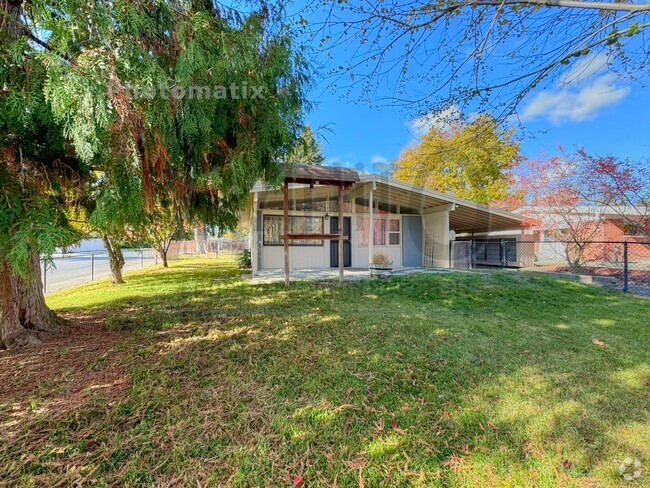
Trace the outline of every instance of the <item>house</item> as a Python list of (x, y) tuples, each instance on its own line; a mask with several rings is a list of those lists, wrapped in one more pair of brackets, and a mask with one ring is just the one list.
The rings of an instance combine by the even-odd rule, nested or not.
[[(520, 230), (523, 217), (378, 175), (359, 175), (355, 170), (333, 167), (294, 165), (286, 173), (283, 188), (274, 188), (259, 184), (251, 191), (249, 206), (242, 217), (242, 225), (249, 228), (253, 273), (271, 269), (283, 269), (285, 265), (284, 227), (286, 199), (289, 242), (286, 251), (289, 269), (318, 268), (367, 268), (375, 253), (383, 253), (391, 259), (394, 267), (450, 267), (450, 244), (456, 233)], [(339, 216), (342, 216), (343, 241), (339, 244)]]

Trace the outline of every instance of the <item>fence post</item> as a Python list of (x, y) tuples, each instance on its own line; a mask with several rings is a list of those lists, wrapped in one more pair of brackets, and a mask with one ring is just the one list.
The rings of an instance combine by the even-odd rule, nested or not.
[(91, 255), (91, 281), (94, 281), (94, 268), (95, 256), (93, 252)]
[(474, 269), (475, 263), (475, 254), (476, 256), (475, 247), (475, 241), (471, 239), (470, 244), (470, 256), (469, 269)]
[(623, 244), (623, 291), (627, 293), (629, 276), (628, 275), (627, 250), (627, 242), (626, 240)]

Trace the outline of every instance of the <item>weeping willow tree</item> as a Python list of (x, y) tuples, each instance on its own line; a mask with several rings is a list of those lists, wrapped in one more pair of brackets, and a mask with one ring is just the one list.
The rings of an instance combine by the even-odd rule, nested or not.
[[(282, 5), (264, 2), (250, 4), (246, 13), (217, 6), (209, 1), (130, 0), (104, 1), (3, 0), (2, 5), (3, 49), (0, 116), (10, 113), (18, 121), (35, 115), (25, 102), (37, 98), (47, 119), (46, 132), (69, 144), (77, 168), (86, 168), (100, 178), (101, 190), (73, 179), (73, 183), (96, 192), (89, 221), (117, 229), (133, 223), (109, 209), (121, 204), (127, 211), (138, 201), (145, 215), (151, 214), (160, 195), (168, 196), (173, 212), (188, 222), (196, 220), (222, 228), (233, 227), (253, 185), (261, 178), (272, 182), (279, 178), (278, 159), (294, 147), (305, 107), (304, 89), (310, 77), (302, 53), (292, 43), (293, 34), (285, 22)], [(42, 200), (18, 211), (14, 204), (2, 209), (3, 240), (1, 254), (2, 270), (28, 275), (25, 256), (13, 237), (19, 229), (31, 229), (29, 213), (48, 208), (48, 241), (39, 245), (38, 252), (47, 253), (68, 234), (63, 211), (67, 203), (57, 196), (56, 185), (50, 185), (57, 173), (55, 166), (42, 166), (42, 178), (51, 188), (27, 189), (29, 195), (42, 195)], [(37, 139), (14, 137), (21, 131), (3, 126), (2, 148), (13, 156), (4, 158), (4, 201), (19, 201), (22, 161), (14, 157)], [(0, 330), (12, 329), (15, 293), (5, 293), (10, 283), (3, 279)]]

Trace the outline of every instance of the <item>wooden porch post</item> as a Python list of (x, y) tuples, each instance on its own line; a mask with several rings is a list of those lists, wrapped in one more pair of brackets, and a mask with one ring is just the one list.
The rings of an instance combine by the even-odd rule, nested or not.
[(288, 188), (288, 184), (286, 180), (282, 188), (283, 196), (283, 208), (284, 212), (283, 219), (283, 227), (284, 261), (285, 287), (288, 288), (290, 283), (289, 276), (289, 240), (288, 236), (289, 232), (289, 211)]
[(338, 232), (339, 236), (338, 243), (339, 267), (339, 282), (343, 282), (344, 278), (344, 239), (343, 231), (344, 227), (343, 222), (343, 204), (344, 188), (341, 183), (338, 188)]

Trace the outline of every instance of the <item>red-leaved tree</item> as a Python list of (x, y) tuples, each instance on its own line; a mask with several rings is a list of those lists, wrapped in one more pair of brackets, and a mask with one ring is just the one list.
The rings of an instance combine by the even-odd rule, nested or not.
[(604, 207), (610, 213), (618, 215), (627, 228), (625, 233), (649, 237), (650, 223), (650, 165), (649, 161), (637, 162), (612, 156), (594, 156), (587, 153), (583, 148), (576, 152), (574, 159), (582, 175), (580, 189), (583, 199), (591, 204)]
[(602, 221), (602, 205), (588, 205), (583, 197), (584, 179), (580, 164), (573, 158), (562, 151), (560, 155), (527, 160), (522, 165), (518, 179), (519, 189), (527, 194), (527, 204), (519, 210), (526, 218), (524, 225), (546, 235), (552, 239), (564, 242), (564, 257), (571, 270), (579, 270), (584, 262), (584, 254), (589, 242), (596, 234)]

